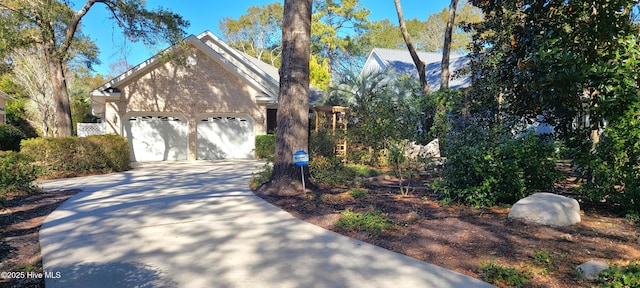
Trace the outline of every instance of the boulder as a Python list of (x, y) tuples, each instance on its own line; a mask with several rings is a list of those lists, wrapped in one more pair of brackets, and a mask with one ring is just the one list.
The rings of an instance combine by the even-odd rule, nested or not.
[(520, 200), (513, 205), (509, 213), (508, 218), (521, 220), (528, 223), (533, 223), (554, 226), (566, 226), (581, 222), (580, 210), (579, 203), (574, 199), (559, 195), (550, 193), (537, 193)]
[(414, 142), (408, 143), (405, 146), (405, 155), (413, 159), (417, 159), (418, 157), (427, 158), (440, 158), (439, 140), (435, 139), (426, 145), (420, 145)]
[(610, 267), (605, 263), (601, 262), (592, 260), (584, 263), (576, 267), (577, 274), (583, 279), (593, 281), (598, 279), (598, 274), (603, 271)]

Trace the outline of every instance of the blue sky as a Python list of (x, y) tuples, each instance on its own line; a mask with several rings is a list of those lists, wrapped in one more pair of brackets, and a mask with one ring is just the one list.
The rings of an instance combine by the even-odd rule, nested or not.
[[(101, 64), (94, 67), (95, 72), (107, 75), (110, 71), (109, 65), (124, 57), (131, 65), (136, 65), (156, 54), (160, 49), (165, 47), (150, 48), (143, 45), (123, 40), (122, 34), (118, 27), (109, 20), (106, 10), (102, 4), (97, 4), (81, 22), (83, 31), (95, 41), (99, 47)], [(241, 0), (229, 1), (207, 0), (203, 1), (175, 0), (147, 0), (147, 7), (157, 7), (161, 6), (180, 14), (191, 23), (186, 33), (197, 35), (206, 30), (211, 30), (215, 35), (220, 35), (218, 28), (220, 20), (226, 17), (236, 18), (245, 13), (248, 7), (259, 5), (264, 5), (278, 1)], [(450, 0), (405, 0), (401, 2), (405, 19), (417, 18), (421, 20), (426, 20), (430, 14), (436, 13), (449, 5)], [(397, 23), (397, 16), (393, 0), (359, 0), (365, 7), (371, 11), (370, 20), (390, 19), (393, 23)], [(72, 0), (79, 5), (84, 4), (85, 0)], [(79, 7), (73, 7), (76, 11)]]

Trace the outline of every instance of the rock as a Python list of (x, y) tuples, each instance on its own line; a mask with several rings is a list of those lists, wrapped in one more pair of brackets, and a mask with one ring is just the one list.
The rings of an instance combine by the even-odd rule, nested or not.
[(550, 193), (537, 193), (520, 200), (514, 204), (509, 213), (508, 218), (521, 220), (525, 222), (554, 226), (566, 226), (581, 222), (580, 210), (579, 203), (574, 199), (563, 196)]
[(427, 158), (440, 158), (439, 139), (435, 139), (428, 144), (423, 146), (418, 144), (414, 142), (408, 143), (405, 146), (405, 155), (413, 159), (417, 159), (418, 157)]
[(580, 278), (592, 281), (598, 279), (598, 274), (610, 267), (605, 263), (601, 262), (592, 260), (584, 263), (576, 267), (576, 270)]

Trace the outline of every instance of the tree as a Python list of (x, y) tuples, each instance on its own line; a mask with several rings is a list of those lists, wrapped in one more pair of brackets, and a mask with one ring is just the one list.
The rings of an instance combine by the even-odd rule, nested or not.
[(447, 89), (449, 86), (449, 80), (450, 76), (449, 69), (449, 63), (453, 30), (453, 27), (455, 22), (458, 0), (451, 0), (449, 11), (449, 15), (444, 36), (443, 48), (441, 66), (441, 82), (440, 89)]
[(450, 17), (451, 13), (455, 12), (454, 22), (452, 26), (451, 49), (454, 53), (461, 53), (466, 52), (471, 41), (471, 32), (465, 31), (465, 27), (471, 24), (479, 23), (482, 19), (482, 14), (481, 10), (471, 5), (465, 0), (461, 0), (457, 5), (456, 9), (452, 12), (451, 7), (445, 8), (438, 13), (429, 15), (428, 19), (424, 22), (423, 27), (415, 38), (418, 46), (421, 50), (435, 52), (442, 51), (444, 45), (443, 41)]
[(55, 106), (53, 102), (53, 88), (50, 81), (50, 77), (45, 57), (43, 51), (35, 51), (24, 49), (20, 49), (13, 52), (12, 58), (14, 67), (10, 77), (11, 81), (22, 87), (29, 97), (29, 100), (26, 105), (26, 116), (41, 132), (43, 136), (52, 136), (56, 135), (56, 126), (57, 120), (55, 112)]
[[(311, 37), (311, 26), (312, 0), (285, 0), (282, 33), (282, 43), (283, 51), (280, 72), (280, 89), (278, 100), (280, 108), (277, 113), (276, 149), (274, 158), (273, 171), (270, 181), (258, 189), (262, 192), (268, 194), (293, 195), (300, 193), (296, 186), (291, 183), (301, 183), (301, 171), (293, 162), (293, 153), (300, 149), (308, 150), (308, 129), (310, 57)], [(309, 179), (309, 174), (305, 173), (302, 177)]]
[(168, 40), (176, 43), (184, 34), (184, 29), (189, 24), (178, 15), (167, 10), (159, 9), (152, 11), (145, 9), (143, 0), (89, 0), (77, 11), (72, 11), (68, 1), (46, 0), (34, 0), (32, 1), (4, 1), (0, 3), (0, 21), (2, 32), (0, 37), (5, 44), (0, 47), (0, 52), (3, 57), (11, 54), (15, 48), (36, 47), (41, 47), (47, 64), (55, 109), (57, 132), (57, 136), (68, 136), (73, 134), (71, 108), (67, 84), (66, 65), (71, 59), (70, 51), (82, 36), (78, 29), (81, 20), (95, 4), (103, 3), (112, 14), (112, 19), (123, 29), (126, 36), (133, 40), (140, 40), (147, 44), (154, 45), (159, 41)]
[(219, 24), (220, 31), (231, 46), (274, 66), (278, 66), (279, 59), (281, 51), (280, 30), (282, 25), (283, 5), (279, 2), (275, 2), (270, 4), (262, 6), (253, 6), (248, 8), (246, 14), (240, 16), (237, 20), (227, 17), (223, 18)]
[(350, 59), (368, 52), (363, 50), (363, 45), (362, 36), (367, 32), (370, 24), (366, 17), (371, 13), (357, 0), (314, 0), (314, 9), (312, 25), (312, 39), (313, 37), (312, 53), (328, 59), (329, 74), (331, 75), (341, 67), (347, 67)]
[(404, 20), (400, 0), (394, 0), (398, 17), (399, 25), (405, 43), (415, 65), (418, 72), (419, 77), (422, 90), (424, 94), (429, 94), (429, 88), (426, 77), (425, 70), (425, 63), (421, 61), (413, 45)]
[[(601, 203), (606, 199), (611, 203), (623, 198), (617, 205), (639, 207), (640, 197), (638, 170), (640, 160), (636, 144), (638, 138), (637, 121), (639, 97), (637, 28), (631, 20), (636, 0), (603, 0), (599, 1), (579, 0), (565, 1), (559, 0), (528, 3), (514, 0), (497, 0), (487, 1), (473, 0), (472, 3), (484, 10), (485, 20), (474, 27), (471, 67), (473, 75), (480, 75), (473, 79), (471, 98), (490, 107), (496, 119), (507, 115), (520, 120), (534, 119), (540, 115), (544, 116), (544, 121), (554, 126), (557, 137), (571, 148), (572, 158), (581, 168), (588, 183), (601, 193), (594, 202)], [(604, 143), (597, 142), (601, 135)]]

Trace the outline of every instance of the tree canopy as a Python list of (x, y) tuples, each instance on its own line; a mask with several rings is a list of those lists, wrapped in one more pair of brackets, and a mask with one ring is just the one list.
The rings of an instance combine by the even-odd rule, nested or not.
[(111, 13), (111, 20), (123, 29), (125, 36), (132, 40), (151, 45), (165, 41), (176, 43), (184, 36), (184, 28), (190, 24), (179, 15), (165, 9), (147, 10), (144, 0), (88, 0), (77, 10), (73, 10), (69, 1), (44, 0), (25, 1), (21, 0), (0, 1), (0, 43), (0, 57), (10, 64), (12, 55), (18, 49), (27, 49), (34, 53), (41, 51), (47, 66), (46, 70), (50, 79), (51, 93), (48, 97), (52, 99), (55, 110), (56, 136), (67, 136), (73, 133), (69, 95), (67, 84), (66, 68), (73, 59), (77, 59), (76, 55), (85, 55), (87, 60), (86, 65), (93, 62), (98, 52), (89, 40), (78, 30), (80, 22), (94, 5), (99, 4), (105, 5)]

